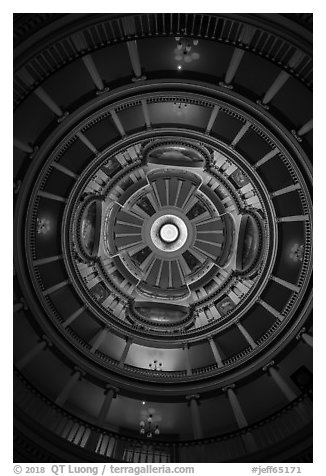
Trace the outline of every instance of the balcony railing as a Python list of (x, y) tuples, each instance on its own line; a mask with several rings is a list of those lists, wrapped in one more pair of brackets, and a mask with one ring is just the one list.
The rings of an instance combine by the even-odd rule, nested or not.
[[(120, 42), (134, 40), (149, 37), (185, 35), (189, 37), (215, 41), (246, 50), (264, 57), (295, 76), (307, 86), (312, 88), (312, 59), (311, 55), (287, 39), (286, 31), (282, 34), (275, 30), (275, 25), (266, 23), (262, 24), (252, 16), (245, 21), (239, 20), (236, 16), (190, 13), (144, 13), (122, 18), (118, 14), (116, 18), (94, 15), (88, 19), (87, 25), (83, 26), (85, 19), (81, 18), (80, 23), (80, 31), (83, 37), (84, 49), (78, 49), (72, 39), (74, 33), (69, 33), (69, 24), (64, 32), (47, 42), (40, 42), (42, 49), (33, 51), (30, 47), (28, 52), (29, 58), (25, 63), (24, 55), (16, 61), (17, 74), (14, 78), (14, 105), (18, 106), (25, 96), (49, 76), (66, 64), (81, 56), (106, 46)], [(244, 45), (242, 39), (242, 32), (245, 25), (249, 26), (252, 30), (251, 40)], [(293, 67), (289, 67), (289, 59), (296, 53), (302, 54), (302, 60)], [(23, 78), (26, 70), (33, 81), (28, 83)], [(76, 27), (71, 25), (71, 30)]]
[[(149, 441), (145, 439), (125, 436), (97, 427), (70, 414), (39, 393), (38, 391), (25, 381), (21, 374), (15, 373), (14, 387), (15, 404), (33, 420), (54, 435), (85, 451), (85, 459), (89, 454), (90, 460), (102, 460), (107, 458), (116, 461), (141, 463), (194, 462), (204, 461), (211, 462), (233, 461), (245, 457), (251, 452), (261, 451), (293, 436), (312, 422), (312, 406), (311, 395), (307, 393), (303, 394), (281, 410), (254, 424), (237, 431), (200, 440), (184, 441), (169, 441), (157, 439)], [(248, 438), (254, 446), (248, 447)]]

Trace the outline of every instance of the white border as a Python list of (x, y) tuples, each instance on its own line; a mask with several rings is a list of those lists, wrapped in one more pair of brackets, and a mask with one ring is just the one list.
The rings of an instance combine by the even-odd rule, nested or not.
[[(6, 475), (12, 474), (12, 307), (13, 300), (11, 279), (12, 273), (12, 182), (13, 171), (12, 166), (12, 90), (12, 13), (48, 12), (59, 13), (88, 13), (109, 12), (113, 13), (144, 12), (176, 12), (263, 13), (314, 12), (314, 150), (316, 178), (314, 181), (316, 228), (314, 243), (316, 248), (315, 291), (315, 328), (314, 375), (314, 464), (301, 465), (303, 474), (318, 475), (325, 473), (325, 395), (325, 368), (326, 364), (325, 349), (326, 330), (325, 326), (326, 316), (324, 300), (325, 292), (325, 248), (326, 232), (325, 203), (326, 155), (324, 150), (325, 132), (325, 118), (321, 116), (325, 108), (325, 74), (326, 13), (325, 2), (314, 0), (309, 2), (282, 0), (274, 0), (270, 2), (233, 0), (233, 2), (200, 1), (166, 0), (162, 2), (145, 1), (129, 2), (111, 2), (99, 0), (95, 3), (57, 0), (54, 2), (28, 1), (1, 2), (1, 45), (0, 70), (2, 96), (1, 105), (1, 172), (2, 214), (3, 218), (1, 234), (2, 265), (1, 270), (2, 314), (1, 357), (1, 388), (0, 392), (2, 413), (1, 444), (1, 458), (0, 467)], [(219, 463), (202, 465), (196, 464), (195, 474), (216, 474), (216, 470), (224, 476), (231, 474), (251, 474), (252, 464)], [(94, 10), (89, 9), (93, 4)]]

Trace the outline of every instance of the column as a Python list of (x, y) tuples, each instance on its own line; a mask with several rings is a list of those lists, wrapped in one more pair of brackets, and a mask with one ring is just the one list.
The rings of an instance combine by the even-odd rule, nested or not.
[(309, 345), (311, 347), (313, 347), (313, 337), (306, 333), (303, 333), (301, 337), (303, 341)]
[(287, 72), (283, 71), (281, 71), (265, 94), (261, 102), (263, 106), (266, 106), (276, 95), (289, 78), (290, 76)]
[(76, 369), (74, 373), (72, 373), (70, 378), (58, 396), (55, 401), (56, 404), (60, 406), (64, 405), (70, 394), (76, 384), (80, 379), (82, 375), (82, 374), (81, 370)]
[[(224, 78), (225, 83), (219, 84), (230, 88), (231, 90), (232, 86), (230, 84), (234, 78), (240, 65), (240, 64), (245, 53), (245, 50), (239, 48), (235, 48), (226, 72), (225, 79)], [(242, 31), (239, 36), (239, 41), (245, 45), (249, 43), (254, 35), (255, 29), (248, 25), (243, 25)]]
[(257, 347), (257, 345), (254, 340), (249, 333), (240, 322), (237, 322), (236, 324), (239, 330), (246, 340), (251, 347), (253, 349)]
[(82, 314), (85, 309), (85, 306), (82, 306), (69, 316), (66, 320), (62, 325), (63, 328), (65, 328), (71, 324), (73, 322)]
[(183, 347), (185, 358), (185, 363), (187, 374), (188, 376), (192, 375), (192, 371), (189, 354), (189, 349), (188, 344), (185, 344)]
[(15, 364), (18, 369), (21, 370), (29, 363), (43, 350), (45, 350), (48, 346), (52, 346), (52, 344), (46, 336), (43, 336), (41, 340), (28, 352), (20, 359), (18, 360), (16, 364)]
[(69, 284), (69, 280), (66, 280), (54, 285), (47, 289), (43, 291), (43, 295), (46, 296), (50, 295), (51, 294), (60, 289), (68, 284)]
[(213, 109), (207, 125), (205, 133), (208, 134), (209, 134), (214, 124), (220, 109), (220, 106), (215, 105)]
[[(237, 144), (251, 127), (251, 125), (250, 121), (246, 121), (246, 122), (241, 128), (236, 135), (232, 141), (232, 142), (230, 145), (234, 148)], [(234, 166), (232, 167), (231, 165), (230, 171), (225, 171), (225, 173), (228, 173), (229, 176), (233, 171)]]
[(309, 334), (306, 332), (306, 328), (304, 326), (300, 331), (297, 336), (296, 335), (297, 340), (301, 340), (300, 339), (312, 348), (313, 348), (313, 337)]
[(83, 143), (88, 149), (96, 155), (99, 153), (95, 146), (92, 143), (81, 131), (77, 131), (76, 135)]
[(135, 77), (131, 79), (133, 79), (133, 81), (137, 81), (147, 79), (145, 78), (147, 77), (142, 75), (141, 67), (139, 55), (138, 48), (136, 40), (126, 42), (127, 46), (131, 63)]
[[(287, 81), (291, 75), (285, 71), (281, 71), (265, 94), (262, 102), (258, 101), (261, 105), (266, 107), (268, 103), (272, 100)], [(292, 70), (299, 64), (303, 57), (302, 53), (297, 50), (289, 60), (288, 65)]]
[(144, 116), (145, 122), (147, 129), (149, 129), (151, 128), (151, 124), (149, 112), (147, 101), (146, 99), (142, 99), (141, 101), (143, 114)]
[(267, 371), (286, 398), (291, 402), (293, 400), (297, 398), (297, 396), (276, 368), (275, 366), (275, 362), (271, 360), (271, 362), (264, 367), (263, 366), (263, 371)]
[(188, 402), (189, 406), (190, 406), (192, 423), (193, 433), (194, 439), (202, 439), (203, 435), (200, 417), (199, 408), (199, 401), (200, 395), (196, 394), (192, 394), (194, 395), (189, 395), (185, 397)]
[[(242, 409), (239, 401), (234, 391), (235, 385), (233, 384), (222, 389), (222, 390), (226, 392), (229, 402), (233, 412), (234, 416), (240, 430), (241, 429), (247, 427), (248, 423)], [(241, 436), (246, 450), (249, 452), (253, 452), (259, 450), (253, 436), (249, 433), (248, 433)]]
[(33, 147), (30, 144), (26, 143), (15, 137), (13, 139), (13, 145), (18, 149), (28, 154), (32, 154), (34, 151)]
[(13, 307), (13, 311), (14, 313), (19, 311), (22, 310), (24, 306), (22, 302), (17, 302), (19, 303), (14, 303)]
[(112, 401), (116, 396), (119, 391), (119, 389), (114, 387), (108, 386), (107, 387), (104, 393), (105, 397), (96, 422), (100, 427), (105, 421), (107, 415), (109, 411)]
[(271, 279), (281, 285), (293, 291), (298, 293), (300, 290), (300, 286), (298, 286), (294, 284), (284, 280), (275, 276), (271, 275), (270, 279)]
[(218, 366), (218, 368), (223, 367), (223, 362), (220, 354), (214, 341), (212, 337), (209, 337), (208, 340), (209, 343), (213, 354), (216, 362)]
[(39, 88), (35, 89), (34, 94), (52, 111), (56, 116), (61, 117), (65, 114), (63, 112), (61, 109), (49, 95), (42, 87), (37, 87)]
[(281, 313), (274, 308), (266, 302), (259, 298), (257, 301), (257, 303), (264, 307), (266, 310), (270, 312), (273, 316), (282, 321), (284, 318)]
[(28, 310), (28, 308), (24, 299), (25, 298), (20, 298), (19, 302), (15, 303), (14, 302), (13, 308), (13, 312), (15, 313), (23, 309), (24, 310)]
[(226, 391), (234, 416), (239, 427), (239, 428), (243, 428), (249, 425), (245, 417), (237, 397), (234, 391), (235, 386), (234, 384), (227, 387), (223, 388), (223, 391)]
[(297, 133), (299, 137), (300, 137), (306, 134), (312, 130), (313, 126), (313, 119), (311, 119), (306, 123), (299, 129)]
[(124, 349), (119, 361), (119, 367), (123, 367), (129, 351), (130, 347), (132, 343), (132, 339), (128, 338), (130, 339), (127, 339), (125, 348)]
[(297, 140), (298, 142), (302, 142), (302, 137), (306, 134), (312, 130), (313, 126), (313, 119), (310, 119), (310, 120), (300, 127), (298, 131), (292, 130), (291, 131), (291, 132)]
[(13, 182), (13, 192), (15, 195), (19, 194), (20, 189), (22, 184), (22, 182), (19, 178), (18, 180)]
[(111, 110), (110, 113), (110, 114), (115, 125), (118, 131), (121, 135), (123, 138), (126, 134), (124, 128), (115, 110)]
[(238, 69), (242, 59), (245, 52), (244, 50), (237, 48), (235, 48), (231, 59), (227, 69), (225, 77), (225, 81), (226, 85), (230, 85)]
[(91, 348), (90, 352), (93, 353), (99, 348), (105, 339), (107, 335), (108, 331), (108, 328), (104, 327), (106, 328), (101, 329), (96, 335)]
[[(263, 366), (263, 371), (267, 371), (281, 391), (285, 396), (290, 403), (298, 397), (288, 384), (280, 373), (275, 366), (274, 361), (272, 361), (264, 367)], [(299, 417), (303, 421), (307, 421), (307, 409), (303, 401), (297, 403), (295, 407), (295, 411)], [(308, 415), (308, 421), (310, 418)]]
[[(99, 93), (106, 91), (109, 89), (104, 87), (103, 81), (92, 57), (90, 54), (85, 54), (87, 55), (82, 56), (82, 60), (87, 70)], [(88, 50), (88, 45), (84, 35), (82, 32), (78, 32), (73, 34), (71, 38), (76, 48), (80, 52), (84, 53)]]
[(82, 57), (82, 60), (87, 70), (95, 85), (99, 92), (109, 91), (109, 88), (105, 87), (102, 79), (95, 64), (93, 59), (90, 54), (89, 54)]

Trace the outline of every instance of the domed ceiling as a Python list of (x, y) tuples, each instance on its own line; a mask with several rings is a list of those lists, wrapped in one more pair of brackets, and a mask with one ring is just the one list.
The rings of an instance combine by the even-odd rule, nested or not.
[(311, 450), (311, 244), (312, 73), (310, 16), (292, 15), (182, 14), (89, 15), (24, 14), (15, 17), (14, 136), (15, 247), (14, 326), (16, 460), (33, 459), (31, 447), (41, 461), (89, 461), (171, 462), (264, 461), (309, 458), (300, 454)]

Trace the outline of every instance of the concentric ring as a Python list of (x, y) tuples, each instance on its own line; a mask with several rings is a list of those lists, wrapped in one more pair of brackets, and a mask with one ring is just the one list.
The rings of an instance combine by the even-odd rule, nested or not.
[(167, 243), (171, 243), (175, 242), (178, 238), (180, 233), (178, 226), (177, 226), (171, 221), (172, 222), (168, 222), (161, 226), (159, 233), (161, 240)]
[(164, 215), (157, 218), (152, 225), (150, 233), (152, 241), (156, 247), (163, 251), (170, 252), (178, 250), (182, 247), (187, 239), (188, 233), (187, 228), (183, 220), (175, 215)]
[[(149, 186), (161, 179), (155, 163), (152, 167), (152, 180), (144, 180), (142, 169), (142, 144), (147, 147), (149, 137), (170, 142), (181, 140), (177, 136), (163, 135), (160, 128), (160, 136), (153, 131), (141, 134), (144, 139), (140, 140), (138, 135), (127, 145), (109, 150), (96, 158), (79, 178), (67, 202), (64, 221), (71, 224), (62, 230), (64, 257), (72, 281), (78, 294), (89, 297), (88, 305), (98, 320), (111, 326), (116, 332), (148, 339), (158, 342), (169, 337), (173, 343), (184, 340), (185, 332), (189, 342), (199, 341), (207, 334), (224, 332), (236, 325), (251, 307), (268, 282), (269, 272), (261, 271), (267, 262), (273, 267), (275, 249), (267, 245), (255, 247), (260, 251), (245, 274), (242, 268), (235, 272), (249, 284), (253, 276), (257, 286), (238, 287), (235, 277), (226, 270), (225, 266), (235, 269), (237, 243), (235, 239), (240, 229), (241, 217), (245, 209), (256, 222), (257, 238), (262, 234), (275, 233), (275, 213), (271, 204), (271, 198), (259, 176), (246, 165), (246, 161), (238, 152), (209, 137), (182, 131), (183, 147), (193, 146), (200, 136), (200, 144), (209, 148), (211, 158), (205, 157), (203, 170), (173, 168), (178, 174), (198, 175), (196, 196), (209, 213), (220, 215), (225, 232), (231, 237), (226, 248), (223, 240), (220, 257), (223, 261), (224, 268), (216, 265), (212, 256), (207, 255), (204, 261), (190, 272), (184, 287), (171, 288), (168, 281), (165, 289), (156, 273), (151, 282), (141, 283), (141, 271), (125, 250), (119, 258), (119, 250), (114, 248), (110, 251), (112, 243), (116, 248), (117, 242), (111, 233), (115, 233), (111, 223), (116, 213), (124, 207), (133, 207), (134, 200), (142, 200), (144, 188), (138, 189), (137, 181), (142, 187)], [(89, 188), (89, 200), (96, 200), (100, 203), (106, 203), (107, 211), (101, 227), (102, 249), (106, 256), (78, 266), (74, 263), (77, 249), (70, 243), (78, 243), (80, 239), (78, 229), (70, 217), (76, 214), (80, 196), (86, 204), (85, 187)], [(144, 299), (152, 299), (152, 285), (158, 292), (159, 301), (172, 299), (189, 304), (194, 298), (196, 303), (195, 314), (191, 311), (181, 334), (175, 333), (173, 326), (162, 327), (162, 324), (134, 326), (139, 320), (130, 304), (138, 294)], [(98, 172), (105, 162), (107, 156), (109, 167), (117, 167), (114, 179), (98, 188), (99, 177)], [(241, 356), (242, 361), (248, 360), (266, 347), (267, 341), (264, 334), (258, 343), (249, 346)], [(282, 328), (282, 321), (288, 322), (291, 314), (288, 307), (284, 316), (278, 311), (274, 311), (276, 319), (273, 331), (267, 330), (266, 335), (276, 337)], [(116, 196), (112, 187), (125, 187), (132, 176), (136, 174), (133, 179), (134, 185), (126, 197), (121, 192)], [(239, 356), (224, 360), (224, 368), (240, 365)], [(105, 267), (112, 254), (117, 272)], [(200, 292), (195, 291), (198, 282), (212, 285)], [(255, 189), (247, 195), (239, 194), (239, 190), (248, 190), (249, 184)], [(123, 154), (137, 159), (127, 159), (123, 165), (118, 165)], [(216, 189), (209, 184), (219, 181), (218, 194), (211, 192)], [(262, 205), (261, 211), (253, 206), (254, 202)], [(276, 248), (277, 238), (276, 234), (271, 240)], [(225, 213), (224, 201), (231, 210)], [(259, 298), (259, 306), (264, 306), (264, 300)], [(165, 265), (162, 259), (157, 271)], [(240, 209), (247, 200), (250, 205)], [(217, 269), (220, 275), (216, 280)], [(86, 258), (79, 255), (78, 260)], [(91, 358), (96, 358), (97, 351)], [(84, 270), (80, 276), (82, 266)]]
[[(179, 256), (192, 244), (194, 237), (194, 230), (188, 218), (183, 214), (181, 210), (175, 207), (165, 206), (152, 215), (149, 219), (145, 219), (143, 227), (142, 234), (144, 241), (157, 256), (168, 260)], [(161, 237), (162, 229), (166, 229), (166, 227), (172, 227), (170, 228), (174, 233), (174, 239), (170, 241), (166, 241)]]
[[(278, 459), (290, 458), (305, 448), (311, 412), (311, 233), (312, 229), (311, 184), (312, 111), (311, 107), (312, 65), (310, 35), (303, 26), (303, 16), (288, 14), (167, 14), (15, 15), (16, 37), (14, 85), (15, 121), (14, 143), (15, 245), (14, 310), (15, 409), (19, 450), (30, 461), (47, 447), (43, 460), (54, 458), (96, 460), (108, 459), (138, 462), (193, 461), (197, 455), (208, 461)], [(134, 436), (140, 422), (158, 423), (160, 434), (148, 440)], [(29, 452), (27, 441), (35, 433), (35, 443)]]

